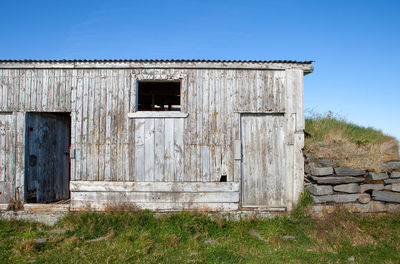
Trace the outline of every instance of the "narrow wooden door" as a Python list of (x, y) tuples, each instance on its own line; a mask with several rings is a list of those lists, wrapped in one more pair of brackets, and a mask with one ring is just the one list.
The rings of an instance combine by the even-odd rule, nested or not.
[(242, 206), (257, 207), (285, 207), (285, 189), (286, 185), (285, 178), (285, 163), (284, 126), (284, 119), (283, 115), (263, 114), (242, 114), (241, 119), (242, 161)]
[(57, 113), (27, 113), (26, 126), (26, 150), (25, 154), (26, 166), (26, 201), (33, 202), (43, 203), (56, 201), (69, 198), (70, 165), (69, 160), (70, 132), (70, 118), (69, 114)]

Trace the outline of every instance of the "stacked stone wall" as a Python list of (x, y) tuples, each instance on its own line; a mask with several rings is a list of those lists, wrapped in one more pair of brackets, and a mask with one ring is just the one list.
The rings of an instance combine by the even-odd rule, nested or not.
[(305, 173), (305, 188), (311, 195), (314, 203), (313, 210), (319, 212), (330, 211), (338, 207), (343, 207), (354, 212), (374, 213), (381, 212), (394, 212), (400, 210), (400, 161), (396, 160), (387, 162), (381, 166), (381, 172), (377, 173), (363, 169), (334, 166), (334, 162), (330, 163), (325, 161), (319, 163), (314, 161), (311, 162), (306, 156)]

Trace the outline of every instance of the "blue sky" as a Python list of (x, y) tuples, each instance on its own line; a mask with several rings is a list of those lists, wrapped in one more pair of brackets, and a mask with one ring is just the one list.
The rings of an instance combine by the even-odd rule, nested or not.
[(379, 1), (325, 1), (321, 0), (283, 1), (217, 1), (72, 1), (2, 1), (0, 21), (0, 59), (165, 59), (221, 59), (268, 60), (273, 59), (314, 60), (315, 72), (305, 77), (305, 108), (318, 112), (332, 111), (359, 125), (376, 127), (400, 140), (400, 1), (383, 0)]

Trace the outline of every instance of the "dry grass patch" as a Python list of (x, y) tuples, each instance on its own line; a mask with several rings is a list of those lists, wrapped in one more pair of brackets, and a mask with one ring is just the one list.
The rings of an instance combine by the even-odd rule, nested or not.
[(385, 156), (398, 152), (399, 148), (399, 143), (395, 138), (385, 135), (381, 131), (371, 128), (362, 127), (351, 123), (340, 117), (329, 112), (323, 115), (318, 114), (314, 114), (310, 117), (306, 119), (306, 130), (307, 136), (305, 140), (305, 153), (311, 154), (312, 158), (316, 160), (320, 159), (335, 160), (336, 162), (335, 166), (345, 166), (357, 168), (364, 168), (375, 171), (380, 171), (380, 166), (385, 160)]
[(33, 239), (24, 239), (18, 244), (16, 248), (16, 252), (20, 254), (25, 254), (36, 250), (36, 244)]
[(342, 209), (336, 209), (333, 213), (327, 214), (321, 217), (314, 219), (314, 227), (310, 233), (311, 238), (316, 240), (321, 250), (328, 250), (332, 249), (332, 246), (341, 244), (343, 240), (347, 240), (353, 247), (366, 246), (373, 246), (378, 245), (374, 238), (369, 231), (361, 228), (358, 217), (355, 218), (354, 215)]

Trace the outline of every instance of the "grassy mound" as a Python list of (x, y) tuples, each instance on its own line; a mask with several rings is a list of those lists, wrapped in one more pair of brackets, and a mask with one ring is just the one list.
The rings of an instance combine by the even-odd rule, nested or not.
[(378, 171), (386, 156), (394, 153), (398, 153), (399, 147), (399, 142), (394, 138), (384, 134), (380, 131), (369, 127), (362, 127), (349, 122), (342, 117), (333, 114), (330, 111), (326, 114), (313, 114), (306, 119), (306, 124), (305, 153), (309, 153), (314, 160), (321, 159), (334, 160), (337, 166), (347, 166), (359, 168), (366, 168), (371, 170)]

